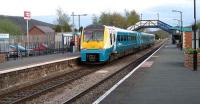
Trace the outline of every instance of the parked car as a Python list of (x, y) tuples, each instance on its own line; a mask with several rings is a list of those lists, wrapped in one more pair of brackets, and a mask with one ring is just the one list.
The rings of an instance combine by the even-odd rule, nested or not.
[(20, 45), (9, 45), (9, 57), (16, 57), (25, 56), (29, 54), (29, 55), (33, 55), (33, 53), (32, 49), (27, 49), (24, 47)]
[(48, 45), (42, 44), (41, 44), (37, 47), (32, 49), (32, 50), (37, 51), (44, 51), (48, 49), (47, 46)]
[(32, 52), (33, 50), (35, 55), (47, 54), (48, 50), (48, 46), (44, 44), (40, 44), (38, 47), (34, 48), (32, 48)]

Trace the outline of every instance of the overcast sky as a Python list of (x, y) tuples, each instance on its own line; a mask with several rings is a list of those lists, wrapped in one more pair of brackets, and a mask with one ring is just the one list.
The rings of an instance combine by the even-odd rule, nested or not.
[[(0, 15), (22, 16), (23, 16), (23, 11), (27, 10), (32, 12), (31, 13), (32, 17), (35, 19), (44, 20), (42, 21), (53, 23), (54, 20), (55, 22), (56, 14), (56, 9), (60, 7), (62, 10), (69, 15), (71, 15), (73, 11), (76, 14), (89, 14), (85, 17), (82, 17), (81, 20), (82, 25), (87, 25), (91, 23), (91, 18), (93, 14), (98, 15), (102, 12), (106, 11), (107, 12), (111, 12), (115, 11), (118, 12), (123, 13), (125, 9), (128, 10), (136, 10), (140, 15), (142, 12), (144, 20), (145, 19), (157, 19), (157, 13), (161, 14), (160, 15), (160, 19), (165, 22), (170, 23), (170, 25), (176, 25), (177, 21), (172, 20), (175, 19), (179, 19), (181, 15), (177, 13), (173, 13), (172, 10), (179, 10), (183, 12), (183, 17), (184, 25), (189, 25), (194, 22), (193, 15), (193, 0), (0, 0), (1, 2), (0, 11)], [(197, 9), (198, 7), (197, 13), (200, 13), (199, 8), (200, 10), (200, 0), (197, 0)], [(200, 14), (197, 14), (198, 19), (200, 19)], [(76, 24), (77, 26), (77, 21)]]

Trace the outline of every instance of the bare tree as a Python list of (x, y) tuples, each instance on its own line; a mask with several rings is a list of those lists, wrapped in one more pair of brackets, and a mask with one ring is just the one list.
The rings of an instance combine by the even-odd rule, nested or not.
[(57, 18), (55, 26), (55, 31), (58, 32), (67, 32), (71, 31), (71, 25), (69, 24), (70, 20), (70, 18), (66, 13), (65, 14), (61, 8), (59, 8), (56, 10), (57, 14)]

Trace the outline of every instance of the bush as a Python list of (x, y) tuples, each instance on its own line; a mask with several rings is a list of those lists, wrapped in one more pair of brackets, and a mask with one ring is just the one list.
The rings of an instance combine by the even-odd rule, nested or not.
[[(192, 48), (187, 48), (183, 51), (187, 54), (193, 54), (194, 53), (194, 49)], [(196, 50), (198, 54), (199, 52), (200, 54), (200, 48), (199, 48)]]

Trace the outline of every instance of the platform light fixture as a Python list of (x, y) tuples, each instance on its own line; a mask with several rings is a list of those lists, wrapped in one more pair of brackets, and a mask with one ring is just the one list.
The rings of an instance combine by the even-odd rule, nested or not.
[(181, 11), (176, 10), (172, 10), (172, 12), (176, 12), (180, 13), (181, 26), (181, 31), (180, 29), (181, 33), (180, 41), (181, 43), (181, 47), (180, 47), (182, 51), (182, 44), (183, 46), (182, 42), (183, 32), (183, 23), (182, 16), (183, 12)]
[(74, 25), (74, 16), (78, 16), (79, 30), (80, 28), (80, 17), (83, 16), (87, 16), (87, 14), (74, 14), (74, 13), (73, 11), (71, 16), (73, 17), (73, 27)]

